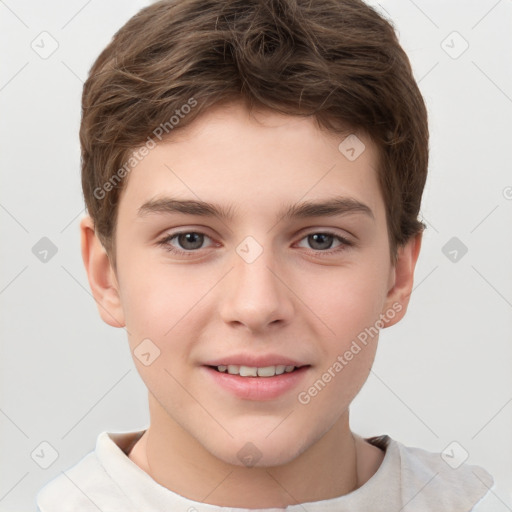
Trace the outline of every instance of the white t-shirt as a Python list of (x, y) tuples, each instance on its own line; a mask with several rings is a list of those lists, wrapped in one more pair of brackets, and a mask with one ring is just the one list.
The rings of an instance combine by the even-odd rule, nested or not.
[[(464, 463), (455, 469), (446, 463), (439, 454), (412, 447), (407, 447), (386, 435), (365, 439), (370, 443), (384, 450), (385, 455), (379, 469), (363, 486), (348, 494), (331, 499), (287, 506), (285, 510), (281, 508), (259, 509), (269, 512), (372, 512), (435, 512), (446, 511), (455, 512), (488, 511), (490, 494), (489, 490), (495, 483), (487, 471), (477, 466)], [(102, 433), (98, 436), (95, 450), (45, 485), (37, 494), (38, 512), (138, 512), (246, 512), (253, 509), (223, 507), (190, 500), (166, 488), (155, 481), (128, 457), (130, 450), (145, 431)]]

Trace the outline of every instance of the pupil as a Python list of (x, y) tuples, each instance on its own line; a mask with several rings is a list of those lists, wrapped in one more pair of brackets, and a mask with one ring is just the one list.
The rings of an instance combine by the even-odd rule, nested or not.
[[(319, 233), (321, 234), (314, 234), (309, 236), (313, 240), (312, 247), (316, 249), (326, 249), (331, 248), (333, 235)], [(320, 247), (314, 247), (314, 245), (320, 243)], [(324, 240), (327, 239), (327, 242)]]

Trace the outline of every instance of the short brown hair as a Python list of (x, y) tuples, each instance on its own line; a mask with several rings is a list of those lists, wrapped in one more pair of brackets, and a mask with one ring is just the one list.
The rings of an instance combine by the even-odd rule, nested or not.
[(158, 126), (168, 136), (175, 129), (183, 128), (212, 106), (224, 102), (242, 100), (251, 105), (291, 115), (313, 115), (321, 126), (338, 133), (347, 133), (347, 127), (367, 133), (379, 149), (378, 179), (385, 204), (392, 262), (396, 262), (397, 248), (426, 227), (418, 218), (428, 165), (428, 128), (426, 107), (412, 72), (409, 60), (399, 43), (392, 24), (362, 0), (161, 0), (141, 10), (123, 26), (93, 64), (83, 90), (80, 135), (83, 191), (88, 212), (94, 222), (96, 232), (115, 266), (115, 230), (120, 193), (126, 181), (131, 151), (153, 140)]

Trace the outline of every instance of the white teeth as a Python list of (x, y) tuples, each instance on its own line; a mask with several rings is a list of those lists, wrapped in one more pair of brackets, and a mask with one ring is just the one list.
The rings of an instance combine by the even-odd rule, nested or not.
[(240, 365), (219, 365), (216, 369), (220, 372), (226, 372), (233, 375), (239, 375), (243, 377), (270, 377), (283, 374), (292, 372), (297, 367), (293, 366), (288, 366), (282, 365), (262, 367), (251, 367)]
[(261, 377), (267, 377), (274, 376), (276, 373), (276, 367), (274, 366), (269, 366), (267, 367), (257, 368), (257, 375)]
[(257, 375), (258, 369), (254, 367), (240, 366), (239, 372), (240, 376), (246, 377), (247, 376), (251, 376), (256, 377)]
[(239, 366), (235, 365), (228, 365), (227, 370), (229, 374), (239, 374)]
[(286, 366), (284, 365), (277, 365), (276, 368), (276, 375), (280, 375), (280, 374), (284, 373)]

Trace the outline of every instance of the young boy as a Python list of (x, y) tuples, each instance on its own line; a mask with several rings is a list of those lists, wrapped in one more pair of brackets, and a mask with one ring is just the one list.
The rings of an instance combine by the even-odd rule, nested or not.
[(360, 0), (208, 0), (162, 0), (142, 10), (119, 31), (94, 64), (84, 88), (81, 131), (83, 189), (89, 216), (81, 221), (82, 253), (91, 288), (103, 321), (126, 329), (134, 363), (149, 392), (150, 427), (139, 432), (100, 433), (95, 451), (44, 487), (37, 496), (39, 511), (207, 511), (286, 508), (291, 511), (481, 511), (494, 480), (484, 469), (465, 463), (453, 468), (438, 454), (406, 446), (386, 435), (365, 439), (350, 431), (348, 408), (368, 377), (375, 356), (379, 330), (399, 322), (407, 310), (424, 225), (417, 219), (428, 166), (428, 115), (409, 63), (389, 22)]

